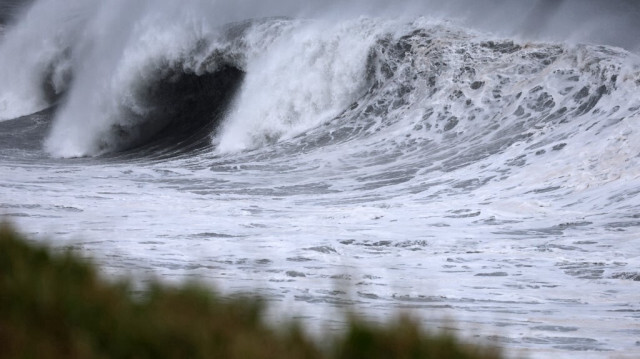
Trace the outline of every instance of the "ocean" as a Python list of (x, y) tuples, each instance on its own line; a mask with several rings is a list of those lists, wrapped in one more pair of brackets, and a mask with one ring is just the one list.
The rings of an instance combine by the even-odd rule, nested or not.
[(72, 250), (97, 262), (106, 277), (133, 276), (143, 283), (153, 277), (172, 283), (199, 281), (226, 293), (248, 292), (262, 296), (271, 304), (270, 319), (298, 318), (312, 330), (340, 330), (344, 312), (379, 321), (407, 311), (432, 328), (447, 328), (468, 339), (500, 345), (511, 355), (533, 358), (632, 358), (640, 349), (640, 40), (633, 2), (561, 1), (348, 2), (164, 1), (37, 0), (4, 6), (0, 34), (0, 215), (26, 234), (59, 250)]

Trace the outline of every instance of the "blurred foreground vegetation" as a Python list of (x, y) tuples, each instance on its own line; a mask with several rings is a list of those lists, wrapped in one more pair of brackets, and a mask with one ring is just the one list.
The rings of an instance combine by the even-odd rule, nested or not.
[(327, 338), (320, 343), (304, 333), (302, 329), (293, 323), (276, 327), (266, 324), (262, 319), (263, 307), (261, 300), (244, 297), (224, 299), (201, 287), (190, 285), (177, 288), (154, 283), (140, 296), (132, 297), (131, 287), (125, 282), (113, 283), (100, 278), (94, 266), (68, 252), (60, 254), (38, 246), (31, 245), (6, 225), (0, 225), (0, 358), (309, 358), (501, 358), (496, 349), (461, 343), (448, 334), (428, 334), (414, 321), (406, 317), (400, 317), (384, 325), (372, 325), (350, 318), (344, 332)]

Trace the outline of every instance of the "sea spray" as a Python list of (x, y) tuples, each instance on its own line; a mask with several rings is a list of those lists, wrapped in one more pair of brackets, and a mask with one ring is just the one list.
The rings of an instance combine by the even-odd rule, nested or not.
[[(309, 326), (339, 328), (345, 325), (335, 313), (357, 307), (364, 316), (382, 319), (397, 308), (411, 310), (418, 319), (450, 327), (432, 316), (434, 309), (455, 321), (462, 335), (486, 338), (517, 352), (528, 349), (530, 358), (632, 355), (636, 352), (639, 247), (640, 60), (633, 50), (595, 41), (586, 30), (622, 11), (617, 1), (598, 9), (594, 1), (565, 1), (548, 9), (545, 2), (480, 1), (400, 3), (390, 13), (374, 8), (384, 2), (338, 4), (311, 2), (136, 2), (85, 2), (67, 24), (72, 35), (60, 44), (57, 76), (43, 76), (44, 64), (23, 60), (38, 75), (33, 82), (0, 83), (4, 95), (24, 86), (24, 105), (37, 98), (48, 110), (11, 118), (0, 123), (0, 212), (36, 238), (56, 238), (55, 248), (73, 247), (96, 259), (106, 275), (152, 274), (166, 281), (203, 280), (225, 292), (250, 291), (267, 297), (276, 312), (298, 313)], [(34, 22), (18, 22), (8, 27), (3, 44), (20, 44), (15, 34), (46, 33), (43, 39), (55, 37), (55, 31), (36, 30)], [(0, 60), (38, 55), (37, 35), (26, 52), (0, 53)], [(635, 27), (616, 24), (622, 40), (629, 41)], [(36, 2), (28, 14), (49, 2)]]
[(374, 42), (381, 36), (386, 27), (381, 22), (372, 20), (362, 20), (334, 25), (323, 22), (305, 22), (285, 36), (281, 36), (273, 45), (258, 55), (248, 60), (247, 77), (237, 98), (216, 140), (218, 152), (226, 152), (252, 148), (283, 138), (289, 138), (332, 119), (364, 94), (370, 85), (367, 72), (367, 60)]

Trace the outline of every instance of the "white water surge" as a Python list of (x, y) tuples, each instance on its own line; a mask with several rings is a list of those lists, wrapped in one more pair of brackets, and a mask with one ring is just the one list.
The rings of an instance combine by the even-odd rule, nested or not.
[[(484, 11), (467, 2), (404, 4), (401, 10), (383, 2), (328, 6), (282, 2), (273, 6), (206, 2), (101, 2), (41, 0), (3, 34), (0, 49), (0, 212), (28, 234), (94, 258), (107, 275), (153, 275), (168, 281), (199, 280), (229, 292), (252, 291), (273, 302), (274, 316), (294, 313), (312, 327), (341, 327), (337, 314), (348, 309), (379, 320), (399, 310), (408, 310), (428, 323), (453, 328), (471, 339), (495, 342), (512, 353), (533, 357), (633, 357), (640, 344), (640, 110), (640, 60), (628, 35), (619, 37), (618, 45), (545, 40), (546, 33), (539, 30), (537, 39), (524, 39), (533, 18), (561, 31), (556, 16), (565, 14), (575, 2), (565, 1), (544, 13), (547, 2), (501, 4), (488, 0)], [(518, 19), (525, 23), (522, 33), (507, 27), (488, 33), (495, 25), (464, 15), (462, 4), (482, 15), (514, 14), (510, 26)], [(578, 40), (599, 39), (586, 36), (564, 34)], [(441, 17), (459, 14), (456, 21)]]

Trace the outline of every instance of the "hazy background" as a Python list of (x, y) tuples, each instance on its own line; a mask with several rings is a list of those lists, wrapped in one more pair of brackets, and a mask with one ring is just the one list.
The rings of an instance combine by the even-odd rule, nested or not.
[[(547, 40), (603, 43), (620, 46), (633, 50), (640, 49), (640, 1), (632, 0), (443, 0), (275, 0), (268, 1), (246, 0), (221, 1), (209, 0), (197, 0), (193, 2), (214, 4), (220, 14), (232, 21), (239, 19), (266, 16), (298, 16), (313, 17), (321, 14), (340, 17), (364, 15), (377, 16), (431, 16), (455, 19), (476, 28), (495, 32), (500, 35)], [(0, 22), (9, 23), (23, 12), (20, 10), (35, 1), (57, 1), (64, 2), (64, 0), (0, 0)], [(88, 4), (94, 0), (86, 0)]]

